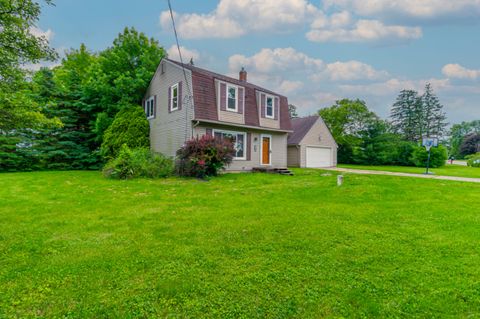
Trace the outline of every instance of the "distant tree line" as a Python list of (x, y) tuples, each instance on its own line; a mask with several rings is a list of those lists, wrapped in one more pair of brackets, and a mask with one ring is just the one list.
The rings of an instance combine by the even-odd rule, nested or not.
[[(354, 100), (347, 99), (339, 100), (330, 107), (322, 109), (318, 112), (329, 127), (339, 146), (338, 153), (338, 162), (343, 163), (349, 163), (375, 165), (387, 165), (424, 166), (426, 158), (426, 151), (421, 145), (422, 137), (434, 137), (441, 138), (446, 135), (446, 116), (443, 107), (438, 98), (433, 92), (431, 85), (427, 83), (423, 94), (419, 95), (417, 91), (407, 90), (401, 91), (391, 109), (390, 120), (384, 120), (369, 109), (364, 101), (358, 99)], [(442, 165), (447, 156), (447, 151), (443, 145), (431, 152), (436, 165)]]

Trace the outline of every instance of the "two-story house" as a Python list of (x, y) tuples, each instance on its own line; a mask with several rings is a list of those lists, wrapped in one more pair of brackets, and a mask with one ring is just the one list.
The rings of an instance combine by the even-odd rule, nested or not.
[(150, 123), (150, 136), (152, 149), (172, 158), (187, 139), (206, 134), (216, 136), (228, 136), (234, 140), (236, 152), (234, 159), (228, 170), (251, 170), (256, 167), (277, 168), (287, 168), (287, 136), (293, 131), (289, 114), (287, 97), (264, 88), (252, 84), (247, 81), (247, 72), (241, 69), (238, 79), (226, 76), (202, 69), (190, 64), (184, 64), (166, 58), (162, 59), (146, 92), (143, 103), (147, 117)]

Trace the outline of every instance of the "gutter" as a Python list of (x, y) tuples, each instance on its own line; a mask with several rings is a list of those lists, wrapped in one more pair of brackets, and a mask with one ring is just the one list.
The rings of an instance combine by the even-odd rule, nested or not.
[(233, 126), (243, 128), (247, 128), (262, 131), (268, 131), (284, 133), (291, 133), (294, 131), (292, 130), (286, 130), (271, 128), (258, 126), (254, 126), (235, 123), (219, 121), (212, 120), (196, 119), (195, 119), (191, 121), (196, 121), (196, 127), (200, 123), (216, 124), (218, 125)]

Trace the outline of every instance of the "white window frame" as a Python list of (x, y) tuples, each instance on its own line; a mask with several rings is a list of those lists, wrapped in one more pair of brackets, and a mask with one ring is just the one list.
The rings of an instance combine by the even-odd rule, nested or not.
[(237, 160), (246, 160), (247, 158), (247, 142), (248, 144), (247, 138), (247, 134), (246, 132), (242, 132), (225, 130), (217, 129), (213, 129), (212, 133), (214, 137), (215, 135), (215, 133), (224, 133), (234, 135), (243, 135), (244, 147), (243, 157), (235, 157), (232, 159)]
[(155, 107), (154, 102), (154, 96), (152, 96), (145, 100), (145, 112), (148, 120), (154, 118), (155, 114), (154, 107)]
[[(176, 83), (170, 87), (171, 96), (170, 97), (170, 113), (179, 109), (179, 83)], [(176, 102), (176, 107), (174, 107), (174, 103), (173, 102), (175, 97), (174, 96), (174, 89), (178, 90), (177, 91)]]
[[(272, 135), (266, 134), (261, 134), (260, 145), (261, 145), (260, 154), (260, 165), (266, 166), (270, 166), (272, 162), (272, 152), (273, 154), (272, 147)], [(263, 139), (264, 137), (268, 137), (269, 139), (269, 162), (268, 164), (264, 164), (263, 161)]]
[[(265, 117), (270, 119), (274, 119), (275, 117), (275, 97), (271, 95), (265, 95)], [(272, 100), (272, 115), (268, 115), (267, 112), (268, 105), (267, 102), (270, 97)]]
[[(238, 112), (238, 86), (229, 84), (227, 82), (226, 87), (226, 105), (225, 109), (228, 111), (233, 112)], [(234, 88), (235, 90), (235, 109), (229, 108), (229, 102), (228, 104), (229, 98), (229, 88)]]

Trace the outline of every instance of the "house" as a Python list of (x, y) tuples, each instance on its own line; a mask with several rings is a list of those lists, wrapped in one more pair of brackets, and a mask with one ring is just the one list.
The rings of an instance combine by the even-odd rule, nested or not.
[(288, 108), (288, 98), (280, 94), (247, 82), (247, 72), (241, 69), (238, 79), (226, 76), (196, 67), (193, 63), (184, 64), (165, 58), (160, 63), (151, 81), (144, 97), (143, 105), (150, 124), (151, 149), (173, 158), (177, 151), (188, 139), (206, 134), (220, 137), (227, 136), (234, 140), (236, 152), (234, 159), (228, 170), (242, 171), (260, 167), (269, 168), (287, 168), (287, 138), (292, 129)]
[(315, 168), (336, 166), (337, 162), (337, 145), (328, 128), (320, 116), (310, 116), (302, 118), (295, 118), (291, 120), (293, 131), (288, 137), (288, 167), (304, 167)]

